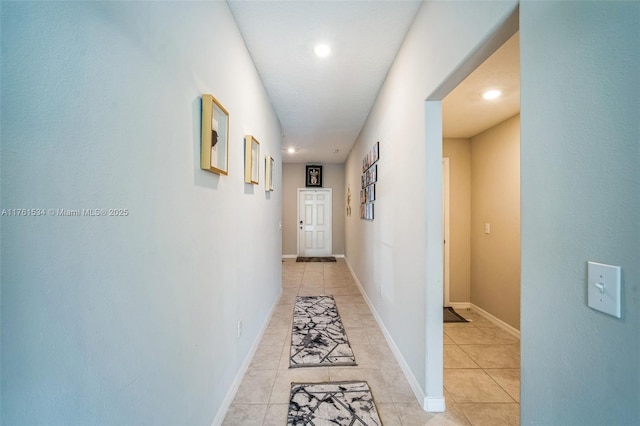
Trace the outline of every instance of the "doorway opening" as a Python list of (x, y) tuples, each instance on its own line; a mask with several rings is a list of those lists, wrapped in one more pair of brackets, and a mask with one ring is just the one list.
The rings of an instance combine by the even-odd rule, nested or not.
[[(451, 156), (443, 155), (443, 100), (468, 76), (518, 31), (518, 13), (516, 9), (492, 35), (467, 58), (425, 101), (425, 141), (426, 201), (428, 205), (441, 207), (437, 209), (427, 209), (426, 216), (427, 239), (426, 244), (426, 335), (426, 359), (425, 372), (426, 376), (425, 403), (426, 411), (439, 411), (444, 409), (444, 347), (442, 306), (444, 297), (444, 261), (443, 192), (442, 157), (449, 156), (450, 185), (454, 184), (453, 169), (456, 163)], [(450, 217), (452, 222), (454, 200), (450, 200)], [(450, 235), (447, 242), (455, 240), (454, 236)], [(450, 294), (451, 298), (455, 298), (456, 294)], [(450, 293), (454, 290), (450, 284)]]
[[(450, 242), (444, 246), (451, 256), (444, 261), (445, 299), (454, 309), (463, 310), (470, 308), (495, 320), (512, 332), (519, 330), (520, 282), (520, 139), (519, 36), (517, 32), (444, 98), (442, 103), (443, 129), (443, 156), (452, 163), (446, 166), (454, 183), (448, 183), (443, 162), (443, 201), (451, 199), (453, 204), (449, 211), (443, 204), (443, 222), (451, 231)], [(482, 93), (490, 89), (501, 93), (497, 98), (483, 99)], [(445, 298), (448, 289), (451, 297)]]

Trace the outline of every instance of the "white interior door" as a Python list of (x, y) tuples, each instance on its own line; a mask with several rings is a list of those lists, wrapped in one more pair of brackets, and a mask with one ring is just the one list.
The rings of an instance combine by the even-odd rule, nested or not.
[(332, 242), (331, 238), (332, 228), (332, 191), (329, 187), (328, 189), (298, 189), (298, 201), (299, 205), (298, 222), (298, 256), (306, 257), (325, 256), (331, 256), (332, 252)]
[(449, 236), (450, 232), (449, 205), (450, 196), (449, 169), (449, 158), (443, 158), (442, 163), (443, 200), (442, 204), (443, 208), (443, 277), (443, 287), (444, 291), (443, 298), (443, 305), (446, 307), (450, 306), (450, 248)]

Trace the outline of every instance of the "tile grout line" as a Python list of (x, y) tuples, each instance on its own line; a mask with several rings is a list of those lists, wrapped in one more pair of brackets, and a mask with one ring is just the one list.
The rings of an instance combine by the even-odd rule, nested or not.
[[(489, 404), (493, 405), (504, 404), (516, 404), (520, 409), (520, 403), (514, 399), (512, 395), (508, 391), (508, 390), (495, 380), (493, 376), (488, 373), (488, 368), (483, 367), (477, 362), (460, 346), (464, 346), (456, 342), (449, 336), (450, 339), (454, 342), (453, 344), (473, 361), (479, 368), (486, 375), (508, 396), (511, 402), (468, 402), (465, 404), (480, 404), (484, 405)], [(474, 424), (464, 411), (459, 407), (460, 412), (464, 416), (471, 426), (474, 426)], [(497, 344), (493, 346), (512, 346), (509, 344)], [(452, 397), (454, 400), (454, 404), (458, 405), (462, 403), (457, 402), (453, 396)], [(505, 369), (510, 369), (508, 368), (493, 368), (502, 370)], [(484, 344), (476, 344), (476, 346), (483, 346)], [(473, 328), (479, 328), (478, 326)], [(491, 344), (485, 344), (487, 345), (493, 345)], [(518, 367), (517, 370), (521, 370)], [(444, 333), (446, 334), (446, 330)]]

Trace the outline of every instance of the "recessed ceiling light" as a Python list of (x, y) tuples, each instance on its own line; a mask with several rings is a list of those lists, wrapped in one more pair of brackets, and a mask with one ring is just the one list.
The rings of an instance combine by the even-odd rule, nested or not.
[(314, 50), (315, 54), (319, 57), (324, 57), (328, 56), (331, 52), (331, 49), (329, 45), (325, 44), (319, 44), (315, 46)]
[(289, 147), (291, 148), (288, 148), (287, 152), (291, 154), (295, 153), (295, 148)]
[(339, 149), (335, 149), (334, 148), (333, 153), (339, 153), (340, 150)]
[(485, 100), (490, 100), (495, 99), (501, 96), (501, 91), (499, 90), (491, 89), (493, 90), (488, 90), (483, 93), (482, 96)]

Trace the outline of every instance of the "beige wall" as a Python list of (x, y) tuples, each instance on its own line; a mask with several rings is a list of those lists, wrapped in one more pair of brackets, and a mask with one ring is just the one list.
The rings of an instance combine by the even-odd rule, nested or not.
[[(471, 151), (471, 276), (471, 302), (514, 327), (520, 330), (520, 116), (517, 115), (472, 138), (470, 143)], [(490, 224), (490, 234), (485, 233), (485, 223)]]
[[(283, 163), (282, 196), (283, 201), (282, 210), (282, 236), (283, 240), (282, 249), (282, 255), (297, 255), (297, 189), (305, 187), (305, 164)], [(332, 254), (342, 256), (345, 252), (345, 209), (346, 205), (345, 184), (345, 164), (323, 164), (323, 188), (332, 188)], [(352, 199), (352, 210), (356, 211), (354, 207), (354, 199)]]
[(469, 139), (443, 139), (443, 157), (449, 158), (449, 182), (450, 204), (449, 208), (450, 230), (449, 246), (450, 254), (450, 302), (470, 302), (470, 267), (471, 263), (470, 232), (471, 210), (471, 151)]
[[(519, 145), (519, 114), (470, 139), (443, 139), (443, 157), (450, 158), (450, 302), (471, 302), (519, 330), (520, 304), (520, 191), (519, 166), (520, 160)], [(490, 234), (484, 234), (485, 222), (490, 224)]]

